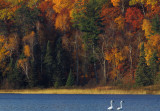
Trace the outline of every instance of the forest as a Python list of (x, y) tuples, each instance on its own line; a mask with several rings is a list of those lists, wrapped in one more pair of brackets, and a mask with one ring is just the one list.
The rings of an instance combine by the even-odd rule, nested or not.
[(89, 87), (113, 85), (117, 86), (120, 85), (139, 86), (160, 85), (160, 0), (0, 0), (0, 89), (14, 89), (37, 88), (50, 88), (69, 87), (76, 86)]

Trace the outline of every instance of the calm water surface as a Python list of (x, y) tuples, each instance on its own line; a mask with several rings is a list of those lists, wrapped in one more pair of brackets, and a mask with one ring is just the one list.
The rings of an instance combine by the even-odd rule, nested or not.
[(160, 96), (158, 95), (65, 95), (45, 94), (37, 94), (39, 95), (30, 94), (26, 95), (25, 93), (24, 95), (18, 94), (0, 94), (0, 111), (107, 111), (107, 109), (110, 105), (110, 101), (111, 99), (115, 101), (113, 106), (114, 106), (115, 109), (114, 110), (116, 111), (116, 109), (119, 105), (119, 102), (122, 100), (126, 102), (122, 104), (124, 108), (123, 111), (160, 111)]

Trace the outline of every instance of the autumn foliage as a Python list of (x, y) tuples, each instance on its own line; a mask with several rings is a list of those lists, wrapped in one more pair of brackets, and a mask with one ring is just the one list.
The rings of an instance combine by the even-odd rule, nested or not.
[[(135, 85), (138, 77), (142, 76), (146, 76), (143, 72), (151, 76), (151, 72), (154, 70), (154, 78), (144, 85), (160, 84), (160, 5), (160, 0), (0, 0), (0, 88), (31, 88), (36, 87), (45, 88), (66, 86), (66, 82), (70, 79), (70, 73), (74, 77), (72, 85), (83, 86), (87, 85), (87, 88), (92, 82), (98, 85), (121, 85), (119, 84), (126, 85), (131, 84), (131, 87)], [(145, 63), (145, 68), (140, 66)]]
[(131, 7), (133, 8), (128, 8), (126, 12), (125, 17), (126, 23), (129, 23), (130, 27), (129, 25), (130, 29), (134, 29), (132, 30), (136, 29), (139, 29), (141, 26), (143, 18), (143, 14), (141, 13), (140, 9), (139, 9), (135, 7)]

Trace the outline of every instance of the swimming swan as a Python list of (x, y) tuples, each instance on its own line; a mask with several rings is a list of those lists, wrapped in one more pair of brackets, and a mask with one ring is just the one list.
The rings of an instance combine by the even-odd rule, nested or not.
[(111, 100), (110, 103), (111, 106), (107, 108), (109, 109), (107, 110), (113, 110), (112, 102), (113, 103), (115, 101)]
[(117, 110), (122, 110), (123, 108), (122, 107), (122, 103), (125, 101), (120, 101), (120, 107), (117, 108)]

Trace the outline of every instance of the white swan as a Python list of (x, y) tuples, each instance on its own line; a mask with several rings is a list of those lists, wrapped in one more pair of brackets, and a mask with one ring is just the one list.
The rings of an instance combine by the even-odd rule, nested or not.
[(117, 108), (117, 110), (122, 110), (123, 109), (122, 104), (124, 101), (120, 101), (120, 107)]
[(111, 100), (110, 103), (111, 106), (107, 108), (109, 109), (107, 110), (113, 110), (112, 102), (113, 103), (115, 101)]

